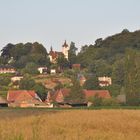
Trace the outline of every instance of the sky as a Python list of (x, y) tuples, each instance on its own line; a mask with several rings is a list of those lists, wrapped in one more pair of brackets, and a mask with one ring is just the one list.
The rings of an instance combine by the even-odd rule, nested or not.
[(126, 28), (130, 31), (140, 30), (140, 0), (0, 0), (0, 49), (9, 43), (14, 43), (14, 44), (22, 42), (22, 43), (39, 41), (38, 42), (43, 44), (49, 52), (50, 46), (52, 46), (54, 50), (61, 50), (62, 44), (66, 39), (69, 44), (72, 40), (77, 45), (75, 46), (79, 48), (86, 44), (93, 44), (97, 38), (104, 38), (110, 35), (115, 34), (120, 32)]

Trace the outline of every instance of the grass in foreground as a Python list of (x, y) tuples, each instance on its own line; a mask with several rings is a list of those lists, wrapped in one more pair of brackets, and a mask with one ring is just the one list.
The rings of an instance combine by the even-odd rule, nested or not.
[(52, 111), (40, 110), (42, 111), (33, 110), (35, 111), (27, 110), (14, 110), (12, 113), (12, 110), (0, 110), (0, 139), (3, 140), (60, 140), (140, 140), (140, 110), (72, 110)]

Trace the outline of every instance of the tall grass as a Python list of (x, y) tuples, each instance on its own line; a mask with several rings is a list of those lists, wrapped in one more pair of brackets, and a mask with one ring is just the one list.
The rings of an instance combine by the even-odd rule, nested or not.
[[(45, 113), (33, 114), (35, 113), (26, 116), (26, 115), (18, 117), (17, 117), (15, 113), (13, 117), (10, 113), (10, 117), (6, 116), (5, 117), (0, 119), (0, 140), (140, 140), (140, 111), (138, 110), (71, 110), (67, 111), (65, 110), (63, 111), (58, 111), (54, 113), (49, 111)], [(4, 111), (0, 111), (1, 114)]]

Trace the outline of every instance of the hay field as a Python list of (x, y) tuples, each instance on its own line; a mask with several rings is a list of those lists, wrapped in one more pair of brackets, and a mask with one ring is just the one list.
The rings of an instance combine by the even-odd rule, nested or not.
[(76, 110), (50, 111), (44, 110), (40, 111), (34, 110), (0, 110), (0, 140), (140, 140), (140, 110)]

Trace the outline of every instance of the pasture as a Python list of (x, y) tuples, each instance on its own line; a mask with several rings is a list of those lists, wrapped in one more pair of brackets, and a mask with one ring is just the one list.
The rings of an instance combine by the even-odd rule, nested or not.
[(99, 110), (56, 110), (36, 109), (0, 109), (0, 140), (140, 140), (140, 110), (121, 110), (117, 109), (103, 110), (105, 109)]

